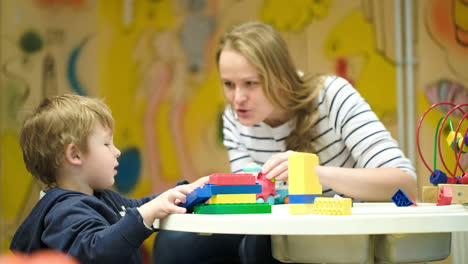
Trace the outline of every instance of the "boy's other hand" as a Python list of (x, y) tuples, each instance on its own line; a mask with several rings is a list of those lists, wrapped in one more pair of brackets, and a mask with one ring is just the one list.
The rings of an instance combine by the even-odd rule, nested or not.
[(198, 187), (202, 187), (208, 183), (209, 181), (209, 176), (205, 176), (200, 178), (194, 182), (190, 184), (187, 184), (193, 187), (193, 189), (196, 189)]
[(186, 185), (181, 185), (174, 188), (170, 189), (163, 193), (158, 196), (149, 202), (139, 207), (138, 210), (142, 216), (145, 222), (148, 226), (152, 225), (155, 219), (161, 219), (166, 217), (171, 213), (185, 213), (187, 208), (180, 207), (176, 205), (186, 202), (186, 195), (193, 191), (194, 187), (189, 184)]

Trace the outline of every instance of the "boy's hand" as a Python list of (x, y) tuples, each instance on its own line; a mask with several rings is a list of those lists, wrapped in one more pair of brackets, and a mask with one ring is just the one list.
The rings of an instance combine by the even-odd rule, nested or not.
[(182, 207), (177, 206), (177, 204), (182, 203), (186, 201), (186, 195), (193, 191), (195, 189), (189, 184), (185, 185), (181, 185), (171, 189), (161, 194), (149, 202), (139, 207), (138, 210), (142, 216), (144, 221), (148, 226), (152, 225), (155, 219), (161, 219), (167, 216), (171, 213), (185, 213), (186, 209)]
[(198, 187), (202, 187), (208, 183), (209, 181), (209, 176), (205, 176), (200, 178), (194, 182), (190, 184), (187, 184), (193, 187), (193, 189), (196, 189)]

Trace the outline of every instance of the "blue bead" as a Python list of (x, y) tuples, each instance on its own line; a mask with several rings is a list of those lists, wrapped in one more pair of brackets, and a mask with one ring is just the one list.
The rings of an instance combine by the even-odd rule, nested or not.
[(434, 172), (430, 177), (430, 182), (435, 185), (442, 183), (446, 183), (447, 181), (447, 177), (445, 173), (439, 170), (434, 170)]

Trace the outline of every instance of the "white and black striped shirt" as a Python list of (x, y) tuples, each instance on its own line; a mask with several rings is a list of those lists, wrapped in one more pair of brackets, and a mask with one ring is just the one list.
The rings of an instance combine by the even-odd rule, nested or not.
[[(317, 108), (319, 115), (317, 120), (312, 129), (318, 131), (317, 135), (313, 140), (321, 165), (352, 168), (368, 168), (391, 167), (399, 168), (416, 177), (415, 169), (399, 148), (398, 143), (394, 140), (368, 104), (354, 88), (345, 79), (331, 75), (325, 81), (324, 88), (319, 92)], [(227, 107), (223, 115), (223, 124), (224, 144), (228, 150), (232, 173), (241, 172), (246, 163), (253, 162), (263, 165), (271, 155), (286, 151), (285, 141), (292, 129), (291, 123), (287, 122), (281, 126), (273, 128), (262, 122), (249, 127), (240, 124), (231, 109)], [(328, 188), (324, 187), (324, 192), (330, 192)]]

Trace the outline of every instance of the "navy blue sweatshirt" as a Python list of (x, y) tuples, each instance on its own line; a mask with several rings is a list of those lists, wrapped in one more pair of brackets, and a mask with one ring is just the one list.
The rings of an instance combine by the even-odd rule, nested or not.
[[(142, 257), (140, 247), (144, 240), (154, 232), (144, 225), (143, 220), (136, 208), (156, 197), (156, 195), (145, 197), (140, 200), (123, 198), (120, 194), (110, 190), (95, 191), (93, 196), (78, 192), (57, 188), (53, 188), (40, 200), (16, 232), (11, 244), (10, 250), (27, 253), (46, 248), (56, 249), (72, 255), (82, 263), (142, 263)], [(125, 209), (125, 215), (121, 217), (122, 205)]]

